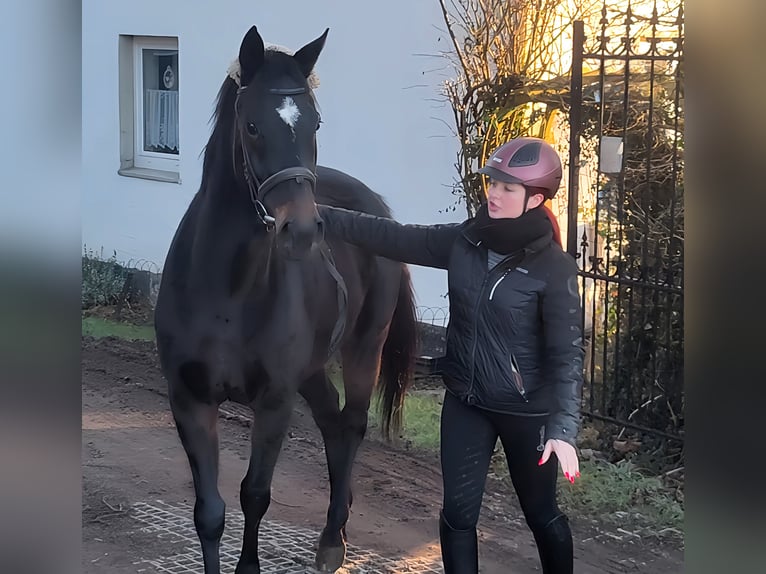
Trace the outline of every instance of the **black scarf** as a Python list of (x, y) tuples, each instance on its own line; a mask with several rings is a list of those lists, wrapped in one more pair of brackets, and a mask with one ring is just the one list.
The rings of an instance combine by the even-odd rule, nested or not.
[(479, 209), (474, 219), (472, 226), (474, 231), (485, 247), (503, 255), (507, 255), (525, 247), (535, 240), (541, 238), (546, 234), (552, 232), (552, 225), (544, 209), (540, 206), (528, 211), (517, 218), (506, 218), (494, 219), (489, 217), (487, 205), (485, 202)]

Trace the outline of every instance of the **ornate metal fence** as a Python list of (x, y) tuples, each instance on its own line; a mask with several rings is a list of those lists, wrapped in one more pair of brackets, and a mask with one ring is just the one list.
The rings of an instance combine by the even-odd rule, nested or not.
[(586, 355), (584, 402), (586, 415), (670, 438), (682, 438), (684, 423), (683, 363), (684, 169), (683, 110), (683, 54), (684, 20), (682, 2), (655, 2), (623, 5), (604, 1), (600, 29), (586, 30), (582, 21), (575, 22), (570, 108), (569, 215), (567, 230), (567, 250), (578, 259), (583, 290)]

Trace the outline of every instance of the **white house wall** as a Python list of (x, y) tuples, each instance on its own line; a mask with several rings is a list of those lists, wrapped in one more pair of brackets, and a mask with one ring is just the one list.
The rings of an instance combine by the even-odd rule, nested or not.
[[(82, 222), (83, 242), (90, 248), (116, 254), (121, 261), (145, 259), (161, 267), (175, 229), (200, 182), (203, 149), (210, 131), (209, 121), (218, 89), (247, 29), (255, 23), (266, 41), (296, 49), (317, 37), (329, 26), (330, 32), (316, 69), (322, 84), (316, 92), (324, 122), (318, 135), (319, 163), (347, 171), (386, 197), (400, 222), (432, 223), (461, 220), (465, 213), (461, 206), (456, 212), (439, 213), (456, 200), (448, 188), (457, 175), (453, 166), (459, 143), (450, 131), (452, 111), (439, 92), (441, 82), (453, 72), (445, 59), (436, 56), (447, 47), (438, 0), (391, 0), (387, 2), (325, 1), (272, 2), (179, 0), (106, 2), (83, 0), (83, 177)], [(178, 36), (179, 50), (181, 184), (159, 182), (118, 176), (120, 141), (118, 85), (118, 35)], [(445, 307), (446, 273), (412, 266), (419, 306)]]

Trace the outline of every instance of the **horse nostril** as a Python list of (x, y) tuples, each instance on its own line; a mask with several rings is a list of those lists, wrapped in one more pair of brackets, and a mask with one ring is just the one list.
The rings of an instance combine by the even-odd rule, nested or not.
[(292, 230), (292, 225), (293, 221), (291, 220), (287, 220), (289, 221), (285, 221), (280, 230), (280, 234), (282, 235), (289, 234)]
[(295, 253), (304, 252), (310, 249), (315, 243), (323, 241), (324, 225), (321, 219), (317, 217), (312, 217), (303, 219), (299, 218), (293, 218), (285, 220), (278, 232), (279, 240), (286, 249)]

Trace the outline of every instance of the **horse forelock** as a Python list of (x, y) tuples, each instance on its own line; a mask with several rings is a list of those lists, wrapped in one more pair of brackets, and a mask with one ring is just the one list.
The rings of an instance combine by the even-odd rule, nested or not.
[[(238, 57), (237, 56), (230, 64), (227, 70), (227, 76), (233, 80), (238, 87), (241, 85), (241, 69)], [(291, 56), (294, 55), (295, 52), (283, 46), (275, 44), (265, 44), (265, 50), (268, 51), (284, 53)], [(318, 75), (313, 69), (307, 80), (310, 88), (313, 90), (318, 88), (320, 84)]]
[[(235, 92), (241, 87), (241, 70), (238, 57), (232, 61), (227, 70), (227, 76), (222, 87), (222, 92), (226, 90), (228, 85), (228, 90)], [(314, 91), (319, 85), (319, 79), (316, 71), (312, 70), (309, 76), (306, 80), (308, 84), (309, 90), (308, 94), (315, 109), (319, 111), (320, 107)], [(266, 44), (265, 51), (274, 54), (280, 53), (292, 56), (293, 52), (286, 47), (274, 44)], [(218, 109), (215, 115), (220, 119), (227, 110)], [(226, 98), (220, 98), (220, 102), (227, 102)], [(269, 54), (266, 55), (267, 60), (270, 59)]]

